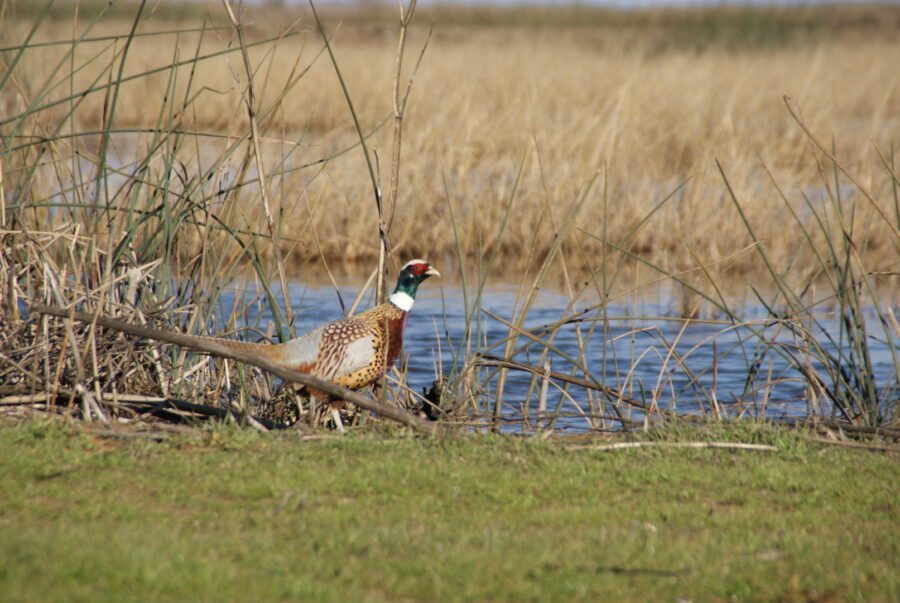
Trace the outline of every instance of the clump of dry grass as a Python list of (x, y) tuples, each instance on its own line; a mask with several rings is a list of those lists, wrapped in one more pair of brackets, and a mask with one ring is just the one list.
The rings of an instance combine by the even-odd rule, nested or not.
[(131, 256), (111, 266), (90, 236), (81, 236), (78, 225), (49, 232), (3, 232), (3, 253), (0, 257), (0, 275), (6, 285), (0, 298), (0, 323), (4, 325), (0, 367), (0, 391), (4, 406), (37, 405), (52, 413), (74, 414), (90, 421), (127, 423), (160, 417), (187, 420), (196, 414), (222, 416), (210, 407), (241, 413), (249, 410), (243, 403), (248, 394), (265, 401), (273, 400), (268, 380), (243, 377), (244, 372), (192, 354), (187, 350), (165, 349), (151, 341), (129, 338), (118, 332), (100, 328), (93, 322), (59, 320), (33, 312), (33, 304), (50, 304), (68, 308), (91, 308), (104, 316), (115, 317), (133, 324), (161, 326), (171, 329), (204, 321), (202, 312), (192, 303), (178, 303), (155, 279), (156, 262), (141, 266)]

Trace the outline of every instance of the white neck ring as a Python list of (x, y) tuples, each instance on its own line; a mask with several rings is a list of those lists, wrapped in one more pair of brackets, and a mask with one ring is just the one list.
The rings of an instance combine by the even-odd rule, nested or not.
[(389, 297), (389, 301), (394, 305), (405, 312), (409, 312), (412, 308), (414, 304), (414, 298), (404, 292), (400, 291), (394, 293)]

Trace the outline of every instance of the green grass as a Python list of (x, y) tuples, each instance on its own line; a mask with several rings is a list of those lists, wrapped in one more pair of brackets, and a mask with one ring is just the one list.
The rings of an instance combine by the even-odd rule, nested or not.
[(445, 600), (719, 600), (897, 600), (900, 596), (900, 465), (896, 456), (812, 445), (789, 433), (741, 431), (718, 436), (777, 443), (778, 453), (653, 448), (612, 452), (572, 452), (553, 444), (489, 438), (449, 442), (352, 436), (336, 441), (300, 442), (224, 430), (161, 444), (111, 441), (41, 423), (0, 429), (0, 587), (4, 601)]

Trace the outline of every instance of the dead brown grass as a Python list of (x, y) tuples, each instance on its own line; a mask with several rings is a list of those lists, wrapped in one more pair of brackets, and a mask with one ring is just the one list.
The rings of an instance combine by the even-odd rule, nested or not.
[[(841, 36), (806, 43), (738, 51), (716, 46), (700, 51), (641, 43), (634, 35), (615, 37), (606, 28), (443, 28), (438, 24), (414, 88), (406, 121), (398, 207), (391, 234), (398, 256), (454, 257), (456, 248), (448, 205), (452, 207), (463, 253), (473, 259), (499, 247), (498, 260), (512, 272), (546, 255), (565, 211), (594, 173), (602, 172), (563, 248), (570, 267), (597, 269), (604, 245), (587, 233), (617, 241), (675, 189), (678, 193), (638, 232), (631, 249), (670, 271), (697, 265), (692, 255), (722, 271), (753, 272), (761, 268), (757, 254), (740, 252), (751, 242), (730, 201), (714, 160), (720, 160), (756, 231), (777, 265), (814, 273), (815, 260), (791, 233), (792, 218), (766, 172), (767, 166), (803, 220), (803, 193), (817, 203), (825, 189), (816, 151), (785, 108), (783, 95), (790, 96), (808, 125), (889, 212), (893, 212), (892, 183), (873, 146), (888, 152), (900, 136), (900, 76), (892, 59), (900, 53), (900, 38)], [(338, 270), (370, 269), (379, 249), (371, 187), (362, 155), (357, 149), (316, 166), (279, 175), (279, 163), (290, 150), (289, 169), (311, 163), (354, 144), (356, 135), (336, 78), (310, 19), (298, 12), (300, 34), (251, 49), (261, 107), (271, 106), (291, 75), (310, 69), (260, 126), (288, 267), (297, 274), (322, 260), (311, 231), (317, 232), (323, 256)], [(243, 72), (237, 53), (178, 68), (173, 97), (180, 98), (190, 76), (192, 91), (203, 90), (175, 120), (182, 131), (228, 136), (187, 138), (155, 161), (178, 159), (190, 175), (200, 172), (248, 127), (241, 96)], [(391, 29), (356, 25), (336, 31), (333, 45), (366, 131), (390, 115), (394, 36)], [(208, 33), (199, 47), (197, 33), (135, 39), (125, 67), (126, 76), (235, 45), (230, 31)], [(127, 82), (121, 87), (114, 128), (142, 130), (156, 127), (171, 71)], [(896, 270), (896, 247), (889, 228), (852, 187), (846, 188), (847, 201), (859, 200), (856, 232), (866, 264), (874, 270)], [(5, 116), (24, 109), (66, 48), (54, 47), (29, 51), (0, 98)], [(89, 158), (97, 153), (96, 136), (57, 140), (28, 187), (31, 200), (49, 199), (58, 189), (59, 172), (76, 153)], [(59, 85), (44, 101), (64, 97), (110, 78), (104, 71), (122, 41), (82, 44), (72, 65), (88, 64), (71, 79), (57, 74)], [(87, 132), (103, 129), (105, 90), (87, 95), (63, 129)], [(228, 217), (233, 227), (265, 232), (264, 215), (250, 189)], [(63, 122), (68, 103), (37, 113), (16, 144), (53, 132)], [(150, 133), (116, 134), (112, 151), (123, 165), (145, 153)], [(501, 241), (495, 236), (524, 155), (525, 165), (510, 223)], [(369, 142), (382, 158), (382, 177), (386, 180), (391, 128), (384, 127)], [(40, 30), (40, 39), (72, 38), (72, 24), (58, 19)], [(129, 22), (102, 22), (91, 35), (128, 32)], [(6, 20), (3, 38), (20, 40), (27, 24)], [(139, 32), (187, 26), (150, 19)], [(414, 53), (425, 38), (421, 22), (409, 41)], [(188, 255), (201, 246), (201, 230), (194, 241), (181, 240)], [(15, 161), (7, 159), (6, 183), (17, 179)], [(36, 145), (18, 153), (37, 153)]]

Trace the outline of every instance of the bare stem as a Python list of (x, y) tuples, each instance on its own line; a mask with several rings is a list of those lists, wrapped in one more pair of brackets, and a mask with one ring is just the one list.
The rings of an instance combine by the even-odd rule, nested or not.
[[(399, 8), (400, 25), (394, 69), (392, 93), (394, 123), (392, 144), (391, 169), (387, 201), (387, 225), (386, 230), (389, 234), (395, 212), (399, 186), (399, 173), (400, 167), (403, 121), (407, 102), (415, 76), (431, 35), (430, 31), (421, 51), (415, 67), (402, 96), (400, 90), (401, 76), (409, 23), (411, 22), (418, 0), (410, 0), (408, 7), (404, 8), (403, 1), (398, 0)], [(390, 250), (382, 247), (379, 257), (378, 298), (378, 303), (383, 303), (386, 296), (386, 289), (384, 282), (386, 278), (385, 265), (390, 255)]]
[(376, 281), (376, 297), (380, 302), (385, 296), (384, 270), (385, 260), (391, 247), (384, 220), (381, 188), (373, 161), (350, 94), (327, 35), (317, 12), (313, 0), (309, 0), (310, 6), (318, 28), (330, 57), (353, 119), (371, 178), (377, 211), (380, 245), (379, 258), (379, 277)]
[[(273, 245), (273, 254), (275, 258), (280, 280), (287, 324), (293, 324), (292, 311), (285, 273), (283, 260), (279, 248), (278, 232), (275, 228), (269, 200), (265, 173), (260, 148), (260, 141), (254, 104), (255, 98), (253, 84), (253, 72), (244, 36), (243, 27), (230, 6), (230, 0), (222, 0), (237, 35), (240, 46), (247, 79), (247, 87), (244, 97), (251, 129), (251, 136), (260, 187), (268, 229)], [(286, 337), (287, 333), (281, 333), (282, 339)], [(273, 312), (278, 310), (274, 307)]]

